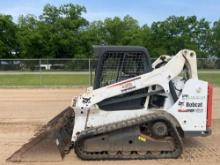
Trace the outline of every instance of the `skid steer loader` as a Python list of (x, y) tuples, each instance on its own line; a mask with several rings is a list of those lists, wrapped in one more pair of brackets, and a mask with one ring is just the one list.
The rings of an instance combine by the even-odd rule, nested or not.
[[(189, 136), (206, 136), (211, 134), (212, 110), (212, 86), (206, 82), (198, 79), (196, 56), (195, 52), (187, 49), (181, 50), (174, 56), (162, 55), (152, 64), (146, 48), (135, 46), (95, 46), (95, 53), (98, 59), (94, 83), (93, 87), (89, 87), (85, 93), (73, 99), (72, 106), (66, 109), (53, 119), (38, 132), (34, 138), (11, 156), (7, 161), (55, 161), (60, 160), (73, 148), (78, 157), (84, 160), (137, 159), (156, 159), (177, 158), (183, 153), (183, 138)], [(61, 153), (61, 158), (56, 154)]]

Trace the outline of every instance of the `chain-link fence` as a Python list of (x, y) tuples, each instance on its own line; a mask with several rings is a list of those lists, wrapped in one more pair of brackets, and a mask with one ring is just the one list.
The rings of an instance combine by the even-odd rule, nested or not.
[(15, 86), (71, 86), (85, 86), (92, 85), (96, 63), (96, 59), (12, 59), (0, 59), (0, 86), (10, 86), (8, 87)]
[[(96, 67), (97, 61), (96, 59), (0, 59), (0, 87), (32, 86), (76, 86), (85, 86), (92, 85)], [(220, 59), (216, 58), (197, 58), (198, 70), (210, 70), (208, 71), (219, 70), (220, 72)], [(153, 61), (156, 59), (152, 59), (152, 63)]]
[(198, 58), (197, 61), (197, 65), (199, 70), (214, 69), (219, 69), (220, 71), (220, 59), (218, 58)]
[(89, 68), (97, 61), (94, 59), (0, 59), (0, 71), (19, 71), (38, 72), (45, 71), (49, 72), (55, 71), (80, 72), (88, 72)]

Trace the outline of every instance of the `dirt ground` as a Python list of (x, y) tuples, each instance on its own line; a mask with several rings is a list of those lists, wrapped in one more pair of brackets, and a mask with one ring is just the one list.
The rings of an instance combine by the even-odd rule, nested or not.
[[(85, 90), (81, 88), (76, 89), (0, 89), (0, 165), (7, 164), (17, 164), (5, 162), (5, 159), (9, 156), (31, 138), (39, 127), (44, 124), (54, 116), (64, 109), (66, 107), (71, 104), (71, 99)], [(125, 164), (129, 165), (136, 164), (136, 165), (141, 164), (161, 165), (188, 164), (206, 164), (215, 165), (220, 164), (220, 88), (215, 88), (214, 97), (214, 111), (213, 116), (214, 120), (213, 125), (213, 133), (210, 137), (204, 138), (185, 139), (185, 145), (184, 152), (181, 158), (173, 160), (145, 160), (141, 161), (137, 160), (133, 161), (83, 161), (79, 160), (73, 152), (72, 152), (65, 157), (64, 161), (58, 162), (18, 163), (21, 164), (43, 164), (47, 165), (51, 164), (55, 165), (61, 164), (65, 165), (70, 164), (76, 165), (85, 164), (95, 165), (104, 164), (108, 165), (119, 164)]]

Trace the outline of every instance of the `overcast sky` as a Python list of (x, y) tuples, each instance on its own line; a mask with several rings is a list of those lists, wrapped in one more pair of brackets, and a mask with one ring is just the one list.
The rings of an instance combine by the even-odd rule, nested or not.
[(173, 15), (180, 16), (190, 16), (195, 15), (199, 18), (206, 18), (208, 21), (213, 22), (220, 19), (220, 0), (0, 0), (0, 13), (5, 14), (9, 14), (13, 16), (15, 22), (17, 20), (18, 16), (22, 14), (33, 14), (39, 16), (42, 12), (43, 6), (48, 3), (58, 6), (62, 4), (71, 3), (83, 5), (87, 8), (87, 12), (84, 16), (90, 21), (98, 20), (102, 20), (107, 17), (111, 17), (118, 16), (122, 17), (128, 14), (138, 20), (141, 25), (146, 23), (150, 25), (154, 21), (160, 21), (165, 19), (169, 16)]

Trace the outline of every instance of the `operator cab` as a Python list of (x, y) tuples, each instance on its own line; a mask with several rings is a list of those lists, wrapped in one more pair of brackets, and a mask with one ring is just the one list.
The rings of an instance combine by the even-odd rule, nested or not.
[[(96, 68), (96, 72), (93, 89), (97, 89), (106, 86), (134, 77), (150, 72), (152, 69), (150, 60), (148, 52), (145, 48), (137, 46), (95, 46), (94, 49), (96, 55), (98, 59), (98, 63)], [(146, 98), (145, 94), (146, 94), (149, 88), (145, 88), (133, 91), (113, 97), (104, 100), (98, 103), (99, 108), (103, 110), (109, 110), (107, 111), (118, 110), (133, 110), (143, 108)]]
[(148, 53), (148, 52), (145, 48), (137, 46), (95, 46), (94, 49), (96, 55), (98, 59), (98, 61), (94, 83), (94, 89), (95, 89), (109, 85), (127, 79), (146, 73), (151, 71), (152, 69), (150, 59)]

